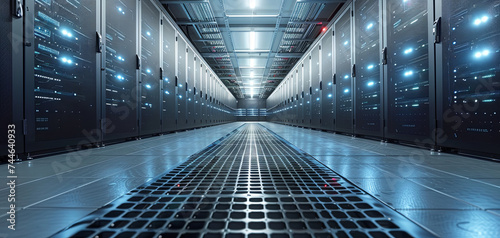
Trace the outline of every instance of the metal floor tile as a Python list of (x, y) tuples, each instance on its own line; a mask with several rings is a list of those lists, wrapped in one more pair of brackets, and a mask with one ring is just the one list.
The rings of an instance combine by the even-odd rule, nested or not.
[(476, 210), (402, 210), (401, 213), (413, 218), (419, 223), (437, 233), (441, 237), (465, 238), (478, 237), (485, 238), (489, 237), (493, 238), (500, 237), (500, 217), (486, 211)]
[(190, 237), (259, 238), (344, 237), (433, 237), (433, 235), (375, 199), (344, 179), (321, 163), (258, 124), (246, 124), (191, 157), (186, 161), (152, 182), (139, 187), (122, 197), (94, 212), (68, 228), (56, 234), (55, 237), (146, 237), (179, 238)]

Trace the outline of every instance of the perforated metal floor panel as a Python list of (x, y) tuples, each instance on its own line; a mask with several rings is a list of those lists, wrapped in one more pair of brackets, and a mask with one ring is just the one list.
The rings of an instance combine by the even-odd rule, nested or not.
[(154, 181), (131, 191), (126, 195), (93, 213), (66, 229), (58, 233), (55, 237), (113, 237), (212, 238), (297, 238), (320, 237), (433, 237), (433, 235), (368, 195), (310, 156), (304, 153), (268, 130), (259, 124), (246, 124), (200, 152), (192, 156), (185, 162)]

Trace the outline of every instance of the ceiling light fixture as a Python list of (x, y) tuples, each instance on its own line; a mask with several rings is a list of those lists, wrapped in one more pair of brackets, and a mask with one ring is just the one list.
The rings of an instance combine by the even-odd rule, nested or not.
[(280, 16), (278, 15), (226, 15), (227, 17), (232, 18), (246, 18), (250, 17), (267, 18), (272, 18)]
[(253, 9), (255, 8), (256, 4), (255, 0), (250, 0), (250, 8)]
[(250, 34), (250, 50), (255, 50), (255, 31), (251, 31)]

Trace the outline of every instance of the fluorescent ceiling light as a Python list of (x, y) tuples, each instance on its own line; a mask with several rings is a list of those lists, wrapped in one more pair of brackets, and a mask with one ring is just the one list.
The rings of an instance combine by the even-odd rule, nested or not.
[(256, 42), (255, 35), (255, 31), (251, 31), (250, 34), (250, 48), (251, 50), (255, 50), (255, 40)]
[(265, 67), (261, 67), (260, 65), (260, 67), (254, 66), (241, 66), (238, 68), (245, 69), (265, 69)]
[(271, 50), (236, 50), (233, 52), (238, 53), (266, 53), (270, 51)]
[(250, 8), (253, 9), (255, 8), (256, 4), (255, 0), (250, 0)]
[(227, 17), (234, 18), (241, 18), (256, 17), (263, 18), (267, 17), (270, 18), (274, 17), (278, 17), (280, 15), (226, 15)]

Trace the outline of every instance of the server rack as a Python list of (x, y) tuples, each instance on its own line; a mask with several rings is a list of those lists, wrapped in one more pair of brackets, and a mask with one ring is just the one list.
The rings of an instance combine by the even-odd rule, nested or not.
[[(0, 147), (3, 148), (0, 152), (0, 157), (7, 156), (8, 149), (14, 149), (15, 154), (23, 153), (24, 149), (23, 106), (23, 68), (18, 66), (23, 64), (23, 17), (13, 13), (16, 8), (12, 0), (9, 5), (5, 6), (0, 9), (0, 36), (2, 40), (0, 60), (0, 72), (2, 72), (2, 80), (0, 80), (0, 110), (3, 114), (0, 120), (0, 128), (8, 133), (0, 139)], [(12, 135), (10, 139), (8, 135)]]
[(336, 85), (336, 99), (337, 103), (336, 116), (336, 130), (340, 132), (349, 133), (353, 133), (353, 84), (354, 72), (352, 61), (352, 37), (351, 14), (351, 8), (350, 6), (346, 8), (342, 14), (334, 24), (334, 29), (335, 33), (334, 37), (335, 55), (335, 71), (337, 76)]
[(208, 125), (213, 125), (214, 114), (213, 113), (213, 94), (214, 86), (213, 75), (211, 71), (210, 74), (210, 78), (208, 81), (208, 87), (209, 91), (207, 105), (207, 111)]
[(138, 100), (137, 96), (138, 82), (137, 78), (138, 70), (137, 58), (138, 52), (138, 28), (129, 26), (136, 26), (139, 12), (138, 3), (134, 0), (128, 0), (118, 3), (111, 1), (103, 2), (102, 31), (102, 35), (105, 39), (102, 40), (103, 48), (102, 60), (105, 70), (101, 76), (103, 80), (101, 85), (102, 103), (102, 126), (103, 140), (108, 141), (138, 136)]
[(175, 79), (175, 41), (176, 35), (174, 27), (170, 24), (168, 20), (164, 17), (162, 27), (163, 25), (163, 36), (162, 43), (163, 55), (162, 76), (163, 80), (162, 84), (163, 92), (162, 96), (163, 100), (162, 121), (162, 131), (165, 132), (175, 131), (176, 127), (177, 103)]
[(209, 79), (208, 67), (206, 65), (205, 68), (203, 72), (203, 78), (201, 92), (201, 104), (202, 120), (202, 124), (203, 126), (207, 125), (208, 122), (207, 117), (208, 117), (207, 110), (208, 99), (207, 92), (207, 87)]
[(139, 83), (140, 101), (140, 135), (147, 135), (156, 134), (161, 132), (161, 113), (162, 109), (161, 102), (161, 89), (160, 50), (160, 21), (161, 23), (160, 10), (149, 0), (143, 0), (141, 3), (141, 25), (140, 30), (141, 34), (141, 38), (140, 42), (141, 46), (140, 79)]
[(499, 74), (500, 64), (500, 15), (500, 0), (488, 1), (484, 0), (474, 1), (457, 1), (443, 0), (438, 2), (436, 9), (437, 14), (434, 26), (437, 59), (436, 63), (438, 88), (437, 86), (438, 96), (437, 111), (438, 121), (437, 142), (439, 146), (480, 152), (500, 154), (498, 143), (500, 136), (500, 78)]
[(187, 128), (193, 127), (194, 123), (193, 124), (194, 118), (194, 93), (193, 91), (195, 83), (196, 68), (196, 57), (193, 50), (190, 48), (188, 48), (187, 65), (187, 74), (186, 95), (187, 111), (185, 124), (186, 123)]
[(177, 40), (176, 38), (177, 46), (177, 74), (176, 79), (177, 111), (176, 128), (181, 130), (183, 129), (187, 129), (186, 121), (187, 119), (187, 105), (186, 101), (187, 81), (187, 46), (184, 40), (177, 33)]
[(298, 126), (298, 122), (299, 108), (299, 94), (297, 90), (298, 86), (297, 78), (297, 74), (293, 71), (295, 71), (295, 69), (292, 69), (290, 76), (290, 79), (292, 83), (292, 90), (291, 88), (292, 96), (292, 102), (293, 100), (292, 107), (293, 105), (292, 114), (292, 125)]
[(333, 30), (328, 30), (321, 41), (322, 52), (321, 53), (321, 63), (322, 83), (322, 95), (321, 114), (322, 118), (321, 123), (321, 129), (328, 130), (334, 130), (335, 114), (335, 98), (333, 66)]
[(286, 78), (284, 90), (284, 98), (286, 101), (285, 119), (286, 124), (289, 124), (290, 122), (291, 112), (290, 107), (291, 103), (290, 94), (290, 83), (289, 78)]
[(387, 63), (385, 67), (385, 116), (386, 120), (385, 133), (385, 138), (418, 143), (424, 140), (434, 140), (435, 119), (435, 85), (433, 64), (434, 56), (434, 51), (432, 35), (433, 9), (433, 1), (412, 1), (384, 0), (384, 11), (391, 14), (384, 15), (384, 25), (389, 26), (384, 31), (384, 41)]
[(311, 127), (316, 128), (321, 128), (321, 124), (322, 118), (321, 112), (322, 102), (321, 97), (322, 87), (320, 67), (321, 61), (320, 53), (321, 47), (318, 43), (314, 48), (311, 53), (310, 58), (311, 56), (311, 115), (312, 122), (311, 123)]
[(26, 152), (30, 152), (60, 148), (77, 145), (97, 144), (101, 140), (100, 119), (100, 83), (96, 79), (101, 77), (99, 70), (101, 49), (100, 14), (101, 8), (97, 1), (81, 1), (70, 4), (65, 1), (26, 1), (26, 8), (33, 11), (25, 11), (25, 42), (29, 42), (25, 46), (25, 87), (26, 145)]
[(296, 71), (298, 84), (298, 91), (299, 95), (298, 106), (298, 125), (303, 126), (304, 126), (305, 121), (304, 120), (305, 110), (304, 106), (305, 102), (305, 98), (303, 74), (303, 63), (301, 60), (297, 65)]
[(382, 1), (359, 0), (355, 0), (353, 4), (354, 6), (354, 40), (354, 60), (356, 68), (355, 89), (355, 133), (359, 135), (364, 135), (383, 138), (383, 83), (382, 79), (383, 71), (381, 55), (382, 57), (382, 23)]
[(304, 59), (303, 68), (304, 87), (305, 93), (304, 114), (304, 121), (303, 125), (307, 127), (310, 127), (312, 122), (312, 94), (311, 73), (311, 58), (310, 54)]
[(204, 65), (200, 62), (199, 61), (196, 65), (198, 69), (197, 69), (196, 73), (194, 90), (193, 91), (195, 108), (194, 110), (195, 114), (194, 119), (195, 120), (194, 124), (197, 126), (201, 126), (201, 118), (202, 120), (201, 111), (201, 82), (203, 78), (204, 71)]

